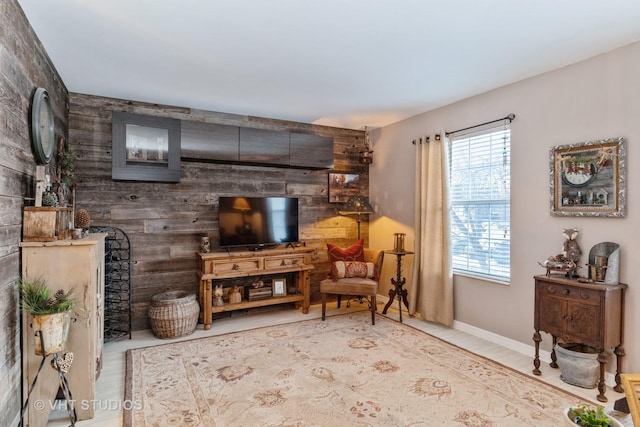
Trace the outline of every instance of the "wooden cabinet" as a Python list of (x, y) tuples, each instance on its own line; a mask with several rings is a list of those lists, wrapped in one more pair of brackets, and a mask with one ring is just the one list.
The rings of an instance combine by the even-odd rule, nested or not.
[[(548, 276), (535, 276), (534, 340), (535, 344), (534, 375), (541, 375), (539, 358), (540, 330), (552, 335), (554, 348), (557, 341), (583, 344), (594, 348), (599, 351), (598, 360), (600, 364), (600, 378), (598, 382), (598, 400), (606, 402), (605, 392), (606, 388), (604, 378), (607, 359), (605, 351), (613, 349), (616, 356), (616, 391), (623, 392), (620, 383), (620, 374), (622, 367), (624, 330), (623, 326), (624, 314), (624, 294), (627, 284), (609, 285), (594, 283), (582, 283), (557, 274)], [(552, 350), (551, 357), (551, 367), (558, 368), (555, 350)]]
[(290, 133), (290, 165), (297, 167), (322, 168), (331, 169), (334, 165), (333, 140), (332, 138), (309, 134)]
[[(311, 249), (298, 248), (294, 249), (270, 249), (259, 252), (244, 251), (240, 252), (230, 252), (198, 253), (199, 267), (199, 290), (200, 318), (206, 331), (211, 328), (212, 314), (217, 313), (238, 310), (270, 305), (294, 302), (297, 308), (301, 308), (303, 313), (308, 314), (310, 303), (310, 271), (314, 268), (310, 261)], [(256, 277), (258, 281), (262, 277), (275, 277), (286, 274), (292, 276), (297, 293), (273, 297), (266, 299), (251, 301), (244, 300), (239, 303), (217, 306), (213, 305), (213, 289), (217, 281), (221, 283), (227, 279)]]
[(129, 180), (159, 182), (180, 182), (180, 154), (181, 120), (123, 112), (112, 112), (112, 180)]
[(181, 157), (185, 159), (194, 160), (205, 160), (226, 161), (235, 162), (239, 160), (239, 136), (240, 128), (235, 126), (189, 121), (183, 121), (181, 129)]
[(334, 166), (333, 138), (310, 134), (250, 128), (194, 121), (181, 121), (181, 159), (187, 161), (201, 161), (258, 164), (286, 167), (317, 169), (330, 169)]
[[(75, 404), (78, 420), (93, 419), (95, 398), (95, 385), (101, 366), (103, 338), (103, 306), (104, 284), (105, 241), (106, 233), (97, 233), (78, 240), (62, 240), (50, 242), (22, 242), (22, 274), (26, 279), (44, 278), (48, 286), (54, 289), (73, 290), (72, 294), (77, 301), (69, 331), (65, 352), (73, 352), (74, 358), (70, 370), (66, 375)], [(47, 362), (39, 374), (25, 414), (25, 426), (45, 426), (51, 409), (54, 405), (59, 384), (58, 374)], [(34, 355), (34, 334), (31, 326), (31, 316), (23, 314), (22, 330), (23, 346), (22, 358), (23, 362), (23, 395), (26, 400), (29, 388), (37, 373), (43, 357)], [(36, 401), (42, 401), (42, 407), (34, 407)]]
[(239, 160), (243, 162), (289, 166), (290, 165), (289, 144), (289, 133), (282, 131), (273, 131), (260, 129), (246, 128), (240, 128), (240, 139)]

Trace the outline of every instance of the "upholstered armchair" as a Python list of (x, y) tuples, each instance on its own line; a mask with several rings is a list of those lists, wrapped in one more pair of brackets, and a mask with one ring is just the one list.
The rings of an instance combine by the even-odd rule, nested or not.
[(337, 305), (339, 309), (342, 295), (353, 296), (363, 296), (369, 298), (372, 320), (372, 324), (375, 325), (376, 297), (379, 285), (379, 281), (384, 255), (384, 251), (361, 247), (361, 252), (359, 258), (364, 261), (357, 261), (352, 259), (336, 260), (332, 260), (331, 246), (329, 249), (332, 272), (329, 277), (320, 283), (320, 289), (322, 300), (322, 320), (325, 321), (327, 296), (330, 294), (334, 294), (338, 296), (338, 301)]

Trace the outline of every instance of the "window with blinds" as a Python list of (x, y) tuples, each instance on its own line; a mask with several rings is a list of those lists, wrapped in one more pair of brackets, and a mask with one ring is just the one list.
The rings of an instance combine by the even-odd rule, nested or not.
[(455, 273), (474, 276), (505, 282), (510, 280), (510, 130), (507, 124), (499, 127), (460, 135), (454, 134), (450, 142), (450, 183), (452, 266)]

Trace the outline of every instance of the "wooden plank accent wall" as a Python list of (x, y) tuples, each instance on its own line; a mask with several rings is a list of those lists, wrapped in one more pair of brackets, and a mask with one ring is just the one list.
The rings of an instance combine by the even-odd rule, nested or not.
[(56, 136), (67, 136), (68, 91), (28, 22), (16, 0), (0, 1), (0, 384), (0, 426), (14, 426), (19, 424), (21, 404), (21, 371), (22, 365), (20, 345), (21, 328), (17, 282), (21, 272), (19, 243), (21, 239), (23, 206), (33, 204), (36, 163), (31, 149), (29, 112), (33, 94), (38, 86), (47, 89), (51, 98), (55, 117)]
[[(111, 113), (116, 110), (192, 121), (288, 132), (305, 132), (334, 138), (335, 171), (361, 174), (361, 193), (368, 195), (368, 166), (358, 163), (358, 154), (363, 148), (364, 131), (328, 127), (278, 120), (205, 111), (70, 93), (69, 143), (77, 155), (76, 167), (77, 183), (75, 208), (88, 209), (93, 225), (108, 225), (123, 229), (131, 239), (133, 261), (132, 280), (133, 329), (149, 328), (147, 313), (150, 300), (154, 294), (170, 290), (198, 291), (196, 253), (199, 249), (199, 237), (209, 235), (216, 250), (218, 238), (218, 196), (297, 196), (300, 203), (300, 238), (307, 248), (313, 248), (313, 262), (316, 267), (312, 275), (311, 302), (319, 302), (319, 283), (330, 271), (325, 248), (328, 241), (347, 247), (357, 239), (357, 225), (354, 217), (336, 215), (337, 204), (328, 203), (328, 170), (312, 170), (185, 161), (181, 162), (181, 180), (178, 184), (112, 181), (111, 176)], [(368, 239), (368, 225), (364, 217), (361, 236)]]

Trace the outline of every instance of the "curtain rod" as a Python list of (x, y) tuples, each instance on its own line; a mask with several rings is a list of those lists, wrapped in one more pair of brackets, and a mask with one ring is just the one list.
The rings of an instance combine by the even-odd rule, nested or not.
[(449, 136), (448, 135), (467, 130), (498, 122), (506, 120), (509, 120), (509, 122), (513, 121), (515, 118), (515, 114), (511, 113), (506, 116), (502, 118), (494, 120), (484, 123), (464, 128), (449, 132), (445, 132), (446, 135)]

